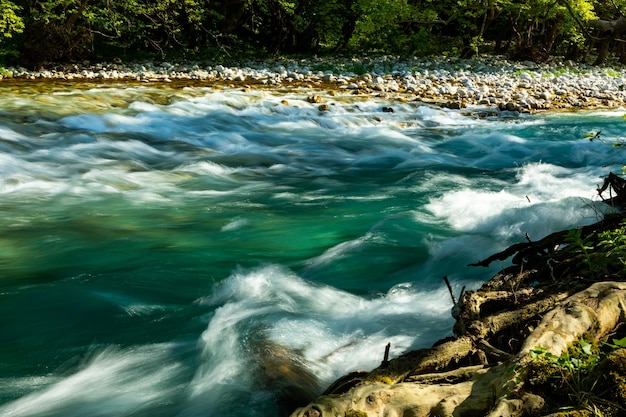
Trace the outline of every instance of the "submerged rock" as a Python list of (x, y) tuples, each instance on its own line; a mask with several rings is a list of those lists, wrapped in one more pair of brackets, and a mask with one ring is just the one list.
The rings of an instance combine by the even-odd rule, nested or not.
[(316, 379), (312, 373), (308, 371), (309, 367), (303, 355), (295, 350), (286, 347), (266, 340), (253, 345), (250, 352), (258, 368), (255, 373), (257, 379), (254, 384), (259, 388), (269, 387), (276, 396), (275, 400), (281, 410), (286, 413), (298, 406), (302, 406), (311, 400), (315, 392), (319, 392), (319, 387)]

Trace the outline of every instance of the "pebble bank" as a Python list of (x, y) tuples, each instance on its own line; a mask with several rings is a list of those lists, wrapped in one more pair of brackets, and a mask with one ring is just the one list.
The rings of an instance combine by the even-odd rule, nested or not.
[(277, 87), (286, 88), (307, 88), (313, 91), (327, 91), (334, 95), (341, 94), (370, 95), (405, 101), (419, 101), (456, 109), (474, 106), (485, 106), (513, 112), (530, 112), (540, 110), (619, 108), (626, 104), (626, 70), (624, 66), (599, 67), (555, 59), (546, 64), (510, 61), (502, 57), (489, 57), (465, 60), (445, 57), (413, 58), (409, 59), (392, 56), (373, 58), (331, 59), (324, 58), (284, 59), (253, 61), (237, 66), (143, 62), (135, 64), (127, 64), (120, 62), (93, 64), (87, 61), (81, 63), (45, 68), (33, 71), (18, 67), (6, 68), (3, 74), (5, 80), (36, 80), (40, 79), (81, 81), (186, 82), (196, 84), (214, 84), (226, 87), (247, 88)]

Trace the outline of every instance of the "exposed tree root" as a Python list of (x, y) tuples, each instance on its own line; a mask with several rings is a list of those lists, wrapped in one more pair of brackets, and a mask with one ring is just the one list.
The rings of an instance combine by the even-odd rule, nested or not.
[[(474, 415), (497, 417), (549, 416), (554, 411), (550, 407), (551, 399), (543, 396), (529, 380), (529, 364), (535, 360), (530, 353), (539, 349), (556, 357), (564, 355), (581, 337), (592, 344), (604, 340), (626, 321), (626, 286), (622, 274), (604, 275), (602, 281), (583, 279), (575, 267), (576, 263), (567, 261), (576, 253), (556, 250), (560, 246), (566, 246), (567, 232), (558, 232), (535, 243), (518, 244), (477, 264), (481, 266), (501, 257), (516, 256), (517, 264), (502, 271), (476, 291), (467, 291), (457, 304), (458, 317), (454, 329), (456, 337), (441, 341), (431, 348), (407, 353), (368, 373), (357, 373), (337, 382), (311, 404), (294, 412), (293, 417), (381, 416), (392, 417), (442, 417)], [(624, 411), (626, 404), (626, 350), (612, 352), (607, 358), (612, 360), (605, 382), (615, 388), (613, 395), (618, 399), (606, 409)], [(586, 237), (618, 227), (623, 218), (617, 216), (581, 229)]]

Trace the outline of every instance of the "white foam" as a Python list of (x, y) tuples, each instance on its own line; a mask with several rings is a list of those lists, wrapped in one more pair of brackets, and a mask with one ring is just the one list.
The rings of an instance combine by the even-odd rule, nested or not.
[(144, 113), (149, 112), (157, 112), (161, 110), (161, 106), (159, 106), (149, 103), (142, 101), (134, 101), (129, 105), (129, 109), (135, 111)]
[(63, 190), (65, 185), (54, 180), (59, 171), (53, 163), (35, 162), (31, 162), (10, 154), (0, 153), (0, 194), (17, 194), (30, 197), (42, 195), (53, 195)]
[(18, 142), (23, 140), (27, 138), (23, 135), (5, 126), (0, 125), (0, 140), (15, 142)]
[(339, 244), (326, 250), (325, 252), (318, 256), (307, 261), (307, 269), (314, 269), (334, 262), (339, 258), (347, 253), (357, 250), (371, 240), (373, 236), (371, 233), (367, 233), (367, 234), (359, 238), (339, 243)]
[(547, 233), (554, 228), (564, 228), (574, 224), (584, 223), (586, 217), (593, 221), (593, 214), (596, 209), (592, 207), (591, 199), (594, 195), (593, 178), (589, 178), (588, 173), (577, 173), (567, 169), (549, 164), (535, 163), (525, 165), (518, 169), (517, 182), (497, 190), (490, 190), (471, 188), (466, 186), (456, 191), (452, 191), (439, 198), (433, 199), (425, 206), (435, 217), (444, 219), (456, 231), (492, 234), (505, 239), (521, 235), (532, 230), (536, 233)]
[(254, 343), (265, 339), (302, 356), (301, 363), (320, 380), (322, 385), (351, 370), (373, 368), (381, 362), (385, 344), (392, 342), (392, 355), (396, 356), (410, 348), (428, 345), (448, 334), (451, 327), (450, 307), (441, 301), (443, 290), (422, 292), (408, 284), (392, 288), (388, 294), (372, 298), (364, 298), (333, 288), (308, 282), (277, 266), (268, 266), (257, 270), (239, 272), (228, 279), (218, 288), (213, 296), (202, 299), (202, 303), (218, 307), (201, 339), (204, 353), (204, 363), (197, 373), (193, 383), (196, 395), (213, 395), (217, 385), (254, 378), (245, 359), (246, 343)]
[(496, 192), (488, 192), (471, 189), (463, 189), (451, 192), (427, 205), (427, 209), (438, 217), (446, 218), (449, 224), (456, 230), (466, 232), (474, 230), (483, 224), (489, 222), (505, 210), (518, 207), (527, 203), (523, 196), (515, 196), (508, 192), (503, 190)]
[(415, 114), (418, 119), (428, 122), (432, 125), (433, 124), (443, 126), (472, 126), (480, 123), (480, 121), (466, 117), (457, 112), (425, 105), (417, 107)]
[(116, 417), (133, 414), (143, 409), (157, 406), (161, 401), (167, 401), (179, 387), (176, 381), (181, 376), (182, 366), (178, 363), (169, 361), (169, 345), (150, 345), (127, 349), (107, 348), (96, 354), (76, 372), (54, 383), (40, 391), (36, 391), (0, 407), (0, 415), (7, 417), (48, 417), (52, 416), (75, 417)]
[(227, 167), (223, 165), (214, 163), (209, 161), (201, 161), (199, 162), (189, 163), (177, 168), (177, 171), (184, 172), (188, 172), (199, 175), (207, 175), (219, 177), (227, 177), (231, 174), (237, 170)]
[(249, 220), (245, 219), (236, 219), (223, 226), (220, 230), (220, 231), (225, 232), (227, 232), (239, 230), (245, 227), (250, 224)]

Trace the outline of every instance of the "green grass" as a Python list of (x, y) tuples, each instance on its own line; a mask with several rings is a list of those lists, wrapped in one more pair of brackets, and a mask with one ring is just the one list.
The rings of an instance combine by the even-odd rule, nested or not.
[(614, 368), (615, 364), (607, 364), (606, 359), (611, 357), (611, 353), (626, 346), (626, 337), (602, 343), (594, 342), (590, 343), (581, 339), (560, 356), (552, 354), (542, 347), (535, 348), (529, 354), (533, 361), (529, 380), (531, 384), (539, 387), (551, 393), (551, 398), (556, 401), (552, 406), (557, 406), (559, 411), (586, 411), (598, 416), (611, 416), (622, 415), (624, 410), (618, 399), (613, 400), (615, 390), (619, 388), (621, 376), (615, 376), (607, 377), (607, 368)]
[(622, 75), (621, 72), (618, 71), (612, 68), (607, 68), (605, 71), (606, 74), (611, 77), (619, 77)]

